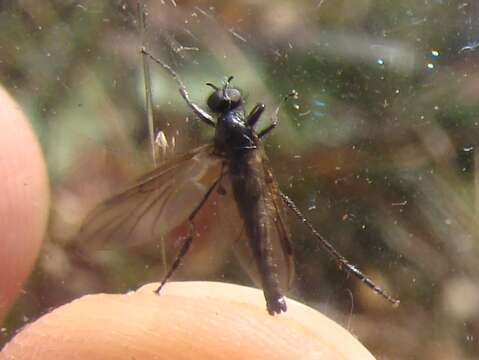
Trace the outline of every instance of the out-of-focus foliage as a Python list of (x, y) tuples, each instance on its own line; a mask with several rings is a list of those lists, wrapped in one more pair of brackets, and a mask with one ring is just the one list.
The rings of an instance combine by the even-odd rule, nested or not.
[[(176, 68), (199, 103), (209, 91), (204, 82), (220, 83), (228, 74), (248, 94), (249, 106), (265, 101), (269, 110), (291, 89), (299, 91), (299, 98), (284, 108), (280, 126), (266, 142), (276, 175), (284, 191), (292, 197), (318, 228), (342, 253), (402, 301), (396, 310), (356, 281), (347, 279), (321, 251), (306, 229), (291, 219), (297, 262), (297, 277), (290, 295), (326, 313), (352, 331), (379, 358), (464, 359), (479, 357), (479, 195), (477, 141), (479, 134), (479, 72), (477, 68), (479, 49), (479, 5), (469, 1), (379, 1), (359, 0), (285, 1), (163, 1), (148, 2), (147, 44), (151, 51)], [(53, 307), (86, 293), (97, 291), (123, 291), (160, 278), (162, 257), (140, 249), (114, 256), (101, 272), (67, 250), (83, 217), (100, 199), (124, 186), (143, 170), (152, 166), (148, 150), (136, 1), (24, 1), (0, 3), (0, 81), (22, 105), (36, 129), (48, 161), (53, 197), (50, 228), (40, 261), (3, 330), (4, 340), (23, 324)], [(207, 141), (213, 134), (195, 121), (180, 98), (174, 82), (152, 63), (157, 127), (175, 141), (178, 154)], [(250, 281), (236, 266), (222, 260), (225, 251), (203, 253), (198, 245), (191, 256), (197, 260), (182, 269), (179, 278), (223, 279), (242, 283)]]

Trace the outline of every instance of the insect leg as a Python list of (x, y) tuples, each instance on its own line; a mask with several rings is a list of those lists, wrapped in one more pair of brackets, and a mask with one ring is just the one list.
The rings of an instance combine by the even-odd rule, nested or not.
[(319, 241), (320, 246), (334, 259), (341, 270), (353, 275), (375, 292), (380, 295), (395, 306), (399, 306), (399, 301), (391, 296), (383, 289), (379, 287), (367, 276), (358, 269), (345, 258), (334, 248), (332, 244), (322, 237), (321, 235), (305, 217), (294, 203), (288, 196), (281, 192), (280, 191), (280, 196), (291, 211), (299, 218), (301, 222), (305, 224), (311, 232)]
[(251, 111), (247, 117), (246, 122), (247, 120), (247, 123), (250, 127), (254, 127), (257, 122), (260, 118), (265, 109), (265, 105), (260, 103), (258, 103)]
[(268, 134), (271, 131), (278, 125), (279, 121), (279, 120), (278, 116), (281, 105), (291, 97), (296, 97), (298, 93), (294, 90), (292, 90), (289, 94), (284, 97), (278, 105), (273, 113), (272, 118), (272, 122), (269, 126), (258, 133), (258, 137), (261, 138)]
[(186, 238), (181, 248), (169, 270), (164, 277), (159, 286), (155, 291), (156, 294), (159, 294), (162, 288), (177, 269), (180, 264), (182, 259), (187, 253), (191, 245), (196, 232), (194, 223), (193, 221), (196, 215), (206, 202), (213, 191), (217, 186), (220, 182), (223, 174), (221, 173), (220, 177), (218, 178), (208, 190), (188, 218), (188, 222), (190, 227), (190, 233)]
[(204, 110), (190, 99), (189, 94), (184, 84), (177, 74), (169, 65), (165, 63), (161, 60), (155, 57), (146, 50), (144, 46), (141, 49), (141, 53), (148, 56), (154, 61), (165, 69), (175, 80), (179, 86), (179, 90), (181, 95), (185, 101), (188, 105), (199, 118), (208, 125), (214, 127), (216, 126), (213, 117)]

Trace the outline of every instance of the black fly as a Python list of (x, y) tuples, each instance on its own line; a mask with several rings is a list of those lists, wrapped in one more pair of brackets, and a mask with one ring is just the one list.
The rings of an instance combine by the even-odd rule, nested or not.
[[(189, 229), (173, 261), (156, 292), (159, 292), (178, 267), (199, 232), (195, 227), (195, 219), (209, 201), (217, 203), (222, 222), (216, 226), (227, 226), (235, 254), (254, 282), (263, 289), (268, 312), (272, 315), (286, 311), (287, 307), (283, 294), (288, 288), (293, 278), (294, 272), (291, 238), (286, 221), (286, 208), (290, 209), (308, 228), (341, 269), (357, 277), (369, 287), (393, 304), (399, 303), (339, 254), (330, 243), (323, 238), (289, 198), (281, 192), (274, 178), (261, 140), (278, 125), (279, 105), (273, 113), (271, 125), (257, 132), (254, 128), (266, 108), (263, 104), (257, 104), (247, 115), (244, 106), (244, 100), (239, 89), (232, 85), (232, 76), (220, 87), (207, 83), (213, 90), (207, 100), (208, 107), (215, 117), (192, 102), (184, 85), (173, 69), (143, 49), (142, 52), (164, 68), (178, 83), (182, 97), (199, 119), (216, 130), (213, 144), (202, 146), (163, 164), (141, 178), (134, 186), (104, 202), (85, 221), (80, 234), (84, 240), (98, 239), (102, 242), (119, 241), (134, 244), (156, 241), (173, 233), (176, 228), (185, 226)], [(292, 91), (283, 101), (296, 94)]]

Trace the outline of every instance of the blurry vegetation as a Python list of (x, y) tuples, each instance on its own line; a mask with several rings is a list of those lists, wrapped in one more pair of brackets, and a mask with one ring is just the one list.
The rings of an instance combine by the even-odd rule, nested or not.
[[(352, 331), (378, 358), (470, 359), (479, 357), (479, 196), (477, 139), (479, 134), (478, 6), (475, 2), (338, 0), (312, 1), (148, 1), (148, 47), (179, 71), (194, 99), (201, 103), (209, 91), (204, 82), (220, 83), (228, 74), (248, 94), (249, 108), (257, 102), (265, 102), (269, 111), (289, 89), (296, 89), (301, 96), (283, 109), (280, 126), (265, 144), (282, 189), (292, 197), (319, 229), (344, 255), (401, 300), (401, 307), (394, 309), (355, 280), (346, 278), (321, 251), (307, 230), (290, 218), (296, 250), (297, 277), (290, 295), (326, 313)], [(0, 2), (0, 81), (27, 112), (41, 141), (50, 172), (53, 198), (50, 225), (44, 249), (35, 271), (2, 331), (4, 341), (22, 325), (50, 309), (81, 295), (97, 291), (124, 291), (161, 278), (160, 256), (140, 249), (112, 256), (109, 267), (100, 270), (73, 258), (67, 248), (85, 214), (101, 199), (124, 186), (152, 164), (148, 150), (136, 1), (34, 1)], [(152, 63), (156, 120), (169, 139), (175, 137), (177, 154), (206, 142), (213, 135), (188, 112), (173, 82)], [(217, 259), (228, 254), (218, 245), (218, 251), (197, 252), (191, 270), (186, 265), (178, 276), (190, 279), (217, 279), (250, 284), (244, 273), (232, 263)]]

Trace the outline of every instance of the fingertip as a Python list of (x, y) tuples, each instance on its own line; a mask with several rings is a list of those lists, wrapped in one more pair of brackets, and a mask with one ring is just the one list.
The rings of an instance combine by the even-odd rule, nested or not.
[(18, 105), (4, 89), (0, 87), (0, 193), (2, 197), (0, 204), (0, 265), (0, 322), (8, 311), (23, 283), (29, 274), (39, 251), (46, 225), (49, 198), (47, 174), (41, 149), (26, 117)]
[(159, 297), (153, 293), (158, 284), (150, 284), (126, 295), (112, 295), (102, 294), (86, 296), (51, 312), (30, 325), (17, 335), (3, 350), (4, 355), (17, 359), (83, 359), (129, 359), (133, 358), (146, 359), (159, 357), (173, 359), (316, 359), (319, 355), (323, 359), (372, 359), (371, 354), (350, 334), (340, 326), (316, 311), (288, 298), (288, 312), (271, 317), (266, 311), (264, 297), (260, 290), (229, 284), (205, 282), (167, 283)]

